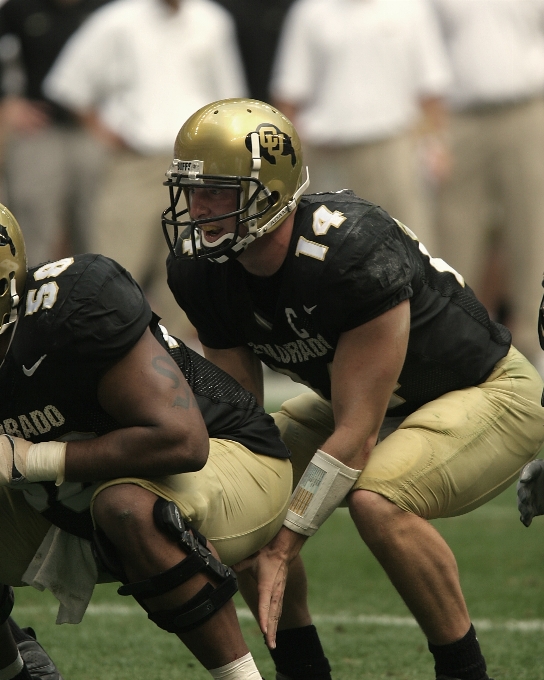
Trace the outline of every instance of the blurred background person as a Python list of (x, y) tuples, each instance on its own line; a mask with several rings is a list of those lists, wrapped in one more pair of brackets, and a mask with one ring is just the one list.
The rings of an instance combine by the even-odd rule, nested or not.
[(25, 234), (29, 264), (32, 265), (73, 252), (85, 252), (88, 248), (89, 217), (102, 172), (104, 154), (71, 112), (47, 99), (42, 92), (42, 83), (52, 64), (68, 39), (94, 10), (107, 0), (8, 0), (0, 5), (0, 34), (4, 57), (0, 64), (2, 70), (0, 114), (4, 137), (3, 161), (4, 201), (17, 215)]
[(294, 0), (216, 0), (231, 13), (235, 21), (238, 41), (245, 69), (250, 96), (261, 101), (269, 102), (271, 98), (269, 88), (271, 72), (279, 37), (287, 11), (292, 4)]
[(544, 267), (544, 0), (433, 0), (441, 26), (453, 72), (453, 80), (448, 99), (451, 109), (450, 133), (451, 173), (439, 186), (437, 194), (437, 228), (440, 240), (440, 256), (460, 272), (495, 318), (499, 317), (506, 301), (510, 312), (506, 321), (512, 330), (514, 344), (544, 373), (544, 366), (537, 338), (535, 310), (538, 306), (541, 294), (539, 285)]
[(310, 173), (311, 191), (351, 189), (360, 196), (381, 206), (412, 229), (432, 253), (434, 248), (430, 203), (423, 176), (415, 131), (417, 127), (430, 131), (440, 130), (444, 123), (442, 96), (449, 81), (448, 64), (434, 13), (425, 0), (296, 0), (285, 19), (272, 78), (271, 91), (276, 104), (295, 124), (300, 132)]
[(94, 213), (91, 240), (92, 249), (116, 260), (128, 269), (148, 294), (154, 308), (163, 318), (172, 333), (190, 341), (193, 332), (167, 287), (165, 265), (167, 249), (161, 229), (161, 215), (168, 202), (168, 190), (161, 184), (171, 163), (172, 143), (182, 121), (198, 108), (218, 98), (244, 96), (246, 84), (236, 39), (234, 22), (227, 11), (211, 0), (114, 0), (92, 16), (67, 44), (44, 83), (44, 92), (53, 100), (75, 112), (109, 154), (104, 180)]

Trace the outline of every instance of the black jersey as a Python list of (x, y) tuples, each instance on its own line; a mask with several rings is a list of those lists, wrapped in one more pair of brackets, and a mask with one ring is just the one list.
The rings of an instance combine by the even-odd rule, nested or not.
[[(289, 455), (272, 420), (256, 403), (253, 397), (222, 371), (186, 348), (180, 340), (175, 342), (162, 332), (140, 288), (125, 269), (110, 259), (97, 255), (80, 255), (44, 265), (29, 271), (12, 342), (0, 371), (0, 432), (24, 438), (33, 442), (89, 438), (102, 435), (121, 427), (100, 405), (97, 394), (100, 378), (135, 345), (147, 328), (156, 329), (155, 335), (176, 360), (194, 391), (210, 435), (239, 441), (255, 452), (284, 457)], [(24, 485), (26, 499), (55, 524), (75, 534), (89, 537), (91, 528), (89, 501), (98, 483), (64, 483), (57, 488), (53, 481)]]
[(441, 260), (431, 257), (412, 232), (375, 205), (345, 191), (304, 196), (298, 208), (288, 254), (279, 272), (268, 280), (249, 276), (240, 263), (234, 261), (218, 264), (210, 260), (168, 259), (169, 284), (178, 302), (196, 328), (203, 345), (218, 349), (247, 345), (271, 368), (311, 387), (325, 398), (331, 397), (329, 368), (340, 334), (371, 320), (409, 298), (411, 306), (411, 326), (407, 354), (397, 387), (389, 404), (388, 415), (407, 415), (425, 403), (449, 391), (480, 383), (489, 375), (497, 361), (508, 353), (511, 337), (506, 328), (491, 321), (485, 309), (458, 273)]
[(238, 441), (255, 453), (281, 458), (288, 458), (291, 454), (279, 437), (279, 431), (276, 427), (273, 420), (258, 403), (254, 395), (243, 388), (237, 381), (176, 338), (169, 337), (162, 326), (154, 335), (162, 341), (182, 371), (194, 395), (205, 422), (210, 437)]

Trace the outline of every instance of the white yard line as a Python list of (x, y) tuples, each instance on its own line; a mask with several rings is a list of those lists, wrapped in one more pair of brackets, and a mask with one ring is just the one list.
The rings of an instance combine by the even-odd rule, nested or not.
[[(356, 616), (344, 614), (335, 614), (333, 615), (316, 615), (312, 616), (314, 623), (319, 623), (339, 625), (376, 625), (390, 627), (417, 627), (415, 620), (407, 616), (367, 615), (360, 615)], [(539, 619), (527, 620), (515, 620), (499, 621), (488, 619), (473, 620), (476, 630), (504, 630), (520, 632), (537, 632), (544, 631), (544, 620)], [(145, 616), (145, 612), (140, 607), (133, 605), (90, 604), (86, 611), (87, 616)], [(47, 612), (54, 616), (58, 613), (55, 606), (16, 606), (15, 615), (43, 613)], [(241, 608), (237, 610), (240, 619), (252, 619), (249, 609)]]

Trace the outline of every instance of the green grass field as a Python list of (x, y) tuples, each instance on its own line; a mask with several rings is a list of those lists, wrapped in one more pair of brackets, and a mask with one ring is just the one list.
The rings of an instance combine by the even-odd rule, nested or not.
[[(488, 663), (490, 675), (496, 680), (544, 680), (544, 518), (537, 518), (529, 530), (519, 522), (515, 504), (515, 490), (511, 488), (489, 504), (463, 517), (437, 521), (436, 526), (448, 541), (457, 556), (465, 595)], [(426, 641), (372, 556), (359, 539), (346, 511), (339, 509), (306, 545), (303, 551), (309, 574), (312, 611), (332, 666), (334, 680), (430, 680), (434, 678), (431, 657), (426, 648)], [(132, 600), (118, 596), (112, 584), (97, 587), (90, 607), (82, 623), (76, 626), (54, 624), (56, 612), (55, 601), (48, 593), (40, 593), (30, 588), (17, 589), (14, 614), (21, 625), (32, 625), (68, 680), (204, 680), (210, 677), (173, 636), (157, 629)], [(266, 680), (274, 680), (273, 667), (259, 632), (241, 600), (237, 599), (242, 626), (250, 648)]]

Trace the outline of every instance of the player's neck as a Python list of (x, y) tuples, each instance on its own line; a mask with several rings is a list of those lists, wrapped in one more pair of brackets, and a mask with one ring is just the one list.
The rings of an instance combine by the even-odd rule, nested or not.
[(238, 260), (249, 273), (257, 276), (268, 277), (273, 275), (279, 270), (286, 258), (292, 234), (295, 216), (294, 212), (278, 227), (272, 232), (257, 239), (249, 245), (246, 251), (239, 256)]

